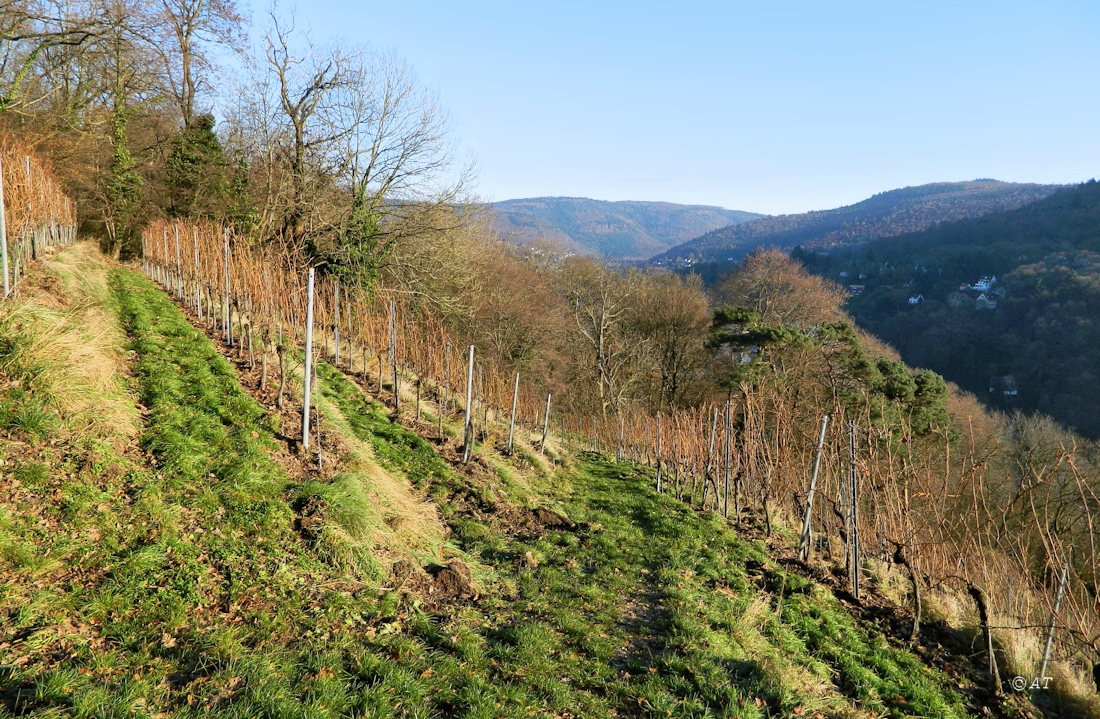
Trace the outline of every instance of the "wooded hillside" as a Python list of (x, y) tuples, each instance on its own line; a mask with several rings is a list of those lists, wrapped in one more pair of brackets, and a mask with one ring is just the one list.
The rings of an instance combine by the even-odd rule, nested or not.
[[(922, 233), (873, 242), (852, 251), (835, 250), (828, 253), (796, 252), (812, 271), (849, 283), (865, 285), (863, 295), (851, 299), (847, 306), (860, 324), (897, 348), (908, 363), (935, 369), (992, 405), (1004, 410), (1039, 411), (1093, 438), (1100, 436), (1100, 420), (1095, 409), (1100, 399), (1100, 385), (1096, 379), (1097, 311), (1098, 256), (1100, 243), (1100, 184), (1089, 182), (1014, 211), (943, 225)], [(1005, 394), (1004, 377), (1010, 377), (1015, 388)], [(974, 289), (983, 277), (991, 281), (988, 287)], [(919, 304), (908, 304), (910, 298), (921, 298)]]
[(1058, 186), (998, 182), (993, 180), (976, 180), (971, 182), (937, 183), (887, 191), (850, 206), (800, 214), (769, 217), (713, 231), (651, 258), (652, 264), (677, 269), (690, 269), (701, 274), (708, 283), (713, 283), (734, 264), (754, 249), (761, 246), (788, 249), (799, 246), (824, 250), (926, 229), (939, 223), (979, 216), (989, 212), (1013, 209), (1050, 195)]
[(709, 231), (761, 217), (758, 213), (730, 210), (718, 207), (635, 201), (606, 202), (583, 198), (550, 197), (508, 200), (492, 203), (491, 208), (495, 214), (494, 229), (507, 239), (522, 244), (540, 241), (552, 243), (568, 251), (619, 260), (643, 260)]

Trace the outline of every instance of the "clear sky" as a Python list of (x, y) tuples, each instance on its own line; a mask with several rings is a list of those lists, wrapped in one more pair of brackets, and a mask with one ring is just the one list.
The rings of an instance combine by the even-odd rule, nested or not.
[(437, 91), (451, 118), (456, 142), (477, 161), (479, 194), (486, 200), (552, 195), (708, 204), (767, 213), (798, 212), (850, 204), (884, 190), (936, 181), (993, 178), (1011, 181), (1069, 183), (1100, 176), (1100, 0), (1027, 2), (963, 0), (949, 1), (679, 2), (552, 1), (302, 0), (297, 7), (298, 24), (310, 26), (315, 40), (335, 36), (396, 51), (416, 70), (423, 84)]

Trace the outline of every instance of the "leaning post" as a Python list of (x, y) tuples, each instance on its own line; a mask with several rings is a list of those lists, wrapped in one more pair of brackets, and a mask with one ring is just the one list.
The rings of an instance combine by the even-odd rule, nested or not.
[(800, 540), (798, 552), (799, 560), (804, 562), (808, 559), (810, 548), (812, 511), (820, 467), (821, 459), (826, 431), (829, 419), (829, 415), (823, 415), (822, 422), (815, 457)]
[(513, 399), (512, 403), (506, 452), (510, 456), (513, 452), (513, 446), (514, 434), (518, 396), (518, 392), (520, 377), (518, 371), (515, 376)]
[(548, 393), (544, 418), (543, 425), (542, 439), (540, 449), (540, 454), (545, 455), (545, 451), (548, 433), (548, 428), (552, 394)]
[(1040, 671), (1040, 678), (1045, 679), (1053, 646), (1054, 636), (1056, 627), (1057, 615), (1064, 597), (1067, 585), (1069, 572), (1069, 566), (1067, 562), (1063, 568), (1062, 576), (1059, 589), (1053, 609), (1052, 613)]

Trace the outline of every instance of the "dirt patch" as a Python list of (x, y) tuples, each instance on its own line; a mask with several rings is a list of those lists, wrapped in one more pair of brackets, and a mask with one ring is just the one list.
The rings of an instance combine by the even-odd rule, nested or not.
[(547, 529), (575, 529), (576, 525), (569, 518), (562, 514), (543, 508), (537, 508), (530, 511), (531, 520), (538, 526)]
[(26, 274), (19, 282), (18, 289), (20, 293), (33, 295), (36, 301), (43, 306), (52, 309), (61, 309), (71, 304), (72, 298), (66, 290), (60, 278), (52, 272), (44, 271), (39, 263), (30, 265)]
[(479, 598), (480, 594), (474, 584), (469, 569), (464, 562), (456, 558), (448, 561), (446, 565), (440, 568), (428, 570), (435, 573), (429, 594), (438, 601), (445, 601), (466, 600), (475, 601)]
[(404, 559), (393, 564), (391, 571), (394, 590), (420, 599), (422, 607), (430, 611), (442, 609), (447, 606), (465, 602), (476, 602), (481, 596), (468, 567), (461, 559), (453, 558), (444, 565), (437, 565), (421, 568)]
[(326, 516), (326, 507), (318, 497), (312, 496), (298, 503), (293, 507), (297, 515), (293, 525), (295, 529), (311, 546), (321, 535)]

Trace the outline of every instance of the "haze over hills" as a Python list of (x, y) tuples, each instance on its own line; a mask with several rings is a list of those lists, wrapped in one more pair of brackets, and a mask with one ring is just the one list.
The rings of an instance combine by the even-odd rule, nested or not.
[(693, 267), (711, 281), (758, 246), (766, 245), (787, 249), (798, 246), (822, 249), (923, 230), (942, 222), (975, 217), (994, 211), (1011, 210), (1048, 196), (1061, 186), (1011, 183), (982, 179), (973, 181), (936, 183), (887, 191), (855, 204), (834, 209), (797, 214), (764, 217), (740, 224), (713, 230), (651, 258), (650, 263), (679, 269)]
[(762, 217), (761, 214), (701, 205), (683, 205), (665, 202), (629, 201), (614, 202), (572, 197), (542, 197), (501, 201), (491, 204), (496, 213), (495, 229), (517, 243), (526, 244), (539, 240), (548, 240), (578, 254), (598, 255), (620, 260), (643, 260), (685, 241), (716, 229)]

